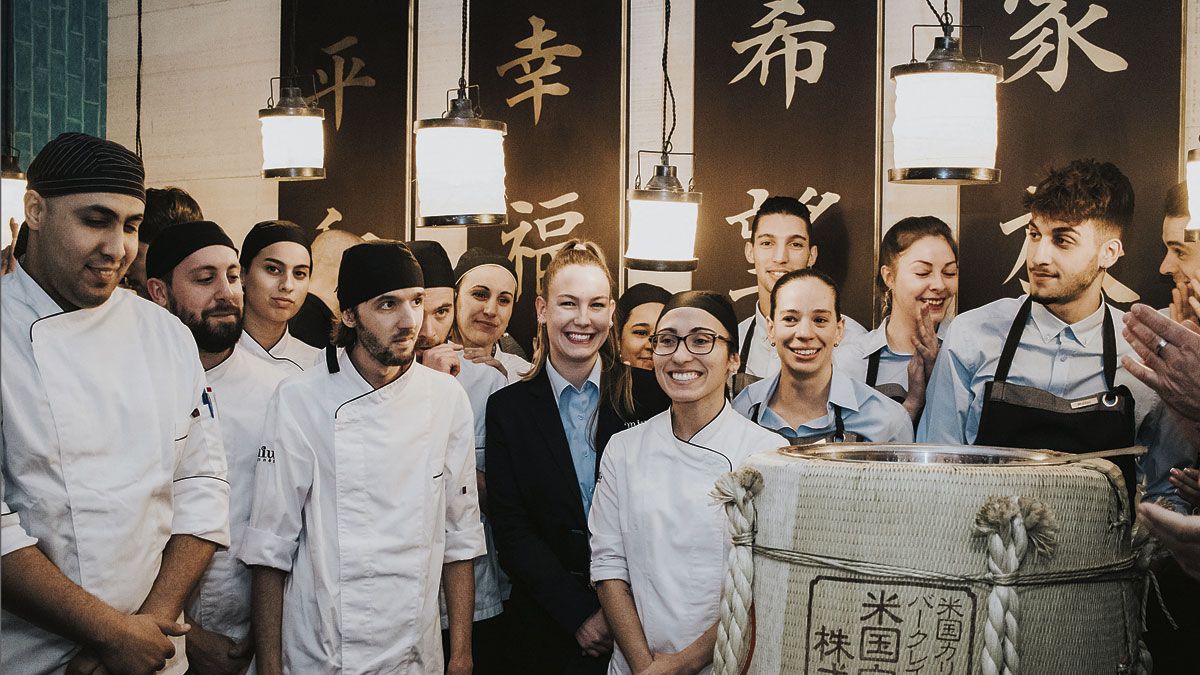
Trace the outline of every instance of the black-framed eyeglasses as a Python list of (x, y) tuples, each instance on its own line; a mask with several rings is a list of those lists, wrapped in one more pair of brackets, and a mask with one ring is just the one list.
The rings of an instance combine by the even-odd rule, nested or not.
[(710, 332), (694, 332), (681, 337), (673, 333), (656, 333), (649, 338), (654, 354), (664, 356), (674, 354), (682, 341), (690, 353), (694, 355), (706, 355), (712, 352), (717, 341), (729, 341), (728, 339)]

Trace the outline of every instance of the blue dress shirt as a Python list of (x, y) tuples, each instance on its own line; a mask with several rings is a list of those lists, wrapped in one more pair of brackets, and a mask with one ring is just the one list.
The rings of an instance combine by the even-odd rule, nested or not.
[[(957, 316), (946, 335), (926, 391), (926, 405), (917, 434), (918, 442), (961, 444), (973, 443), (977, 434), (986, 384), (994, 379), (996, 368), (1009, 329), (1026, 296), (998, 300)], [(1043, 390), (1061, 398), (1079, 398), (1105, 391), (1102, 330), (1104, 307), (1074, 324), (1066, 324), (1040, 303), (1034, 302), (1006, 381)], [(1120, 360), (1126, 353), (1138, 358), (1121, 333), (1123, 311), (1110, 307), (1116, 333), (1117, 365), (1115, 384), (1127, 386), (1134, 397), (1138, 444), (1147, 446), (1150, 453), (1139, 460), (1139, 477), (1146, 481), (1148, 498), (1160, 496), (1180, 500), (1167, 478), (1169, 468), (1194, 465), (1196, 451), (1181, 434), (1171, 432), (1171, 425), (1163, 423), (1163, 410), (1158, 395), (1126, 371)]]
[[(780, 375), (755, 382), (744, 389), (732, 402), (735, 410), (755, 422), (790, 439), (832, 433), (837, 429), (833, 405), (841, 407), (845, 431), (853, 432), (870, 441), (908, 443), (913, 441), (912, 420), (903, 406), (863, 383), (849, 378), (834, 367), (825, 415), (794, 428), (770, 408), (768, 403), (778, 387)], [(757, 420), (752, 414), (757, 403)]]
[(595, 487), (596, 465), (596, 454), (594, 446), (594, 433), (599, 402), (599, 387), (601, 362), (598, 358), (582, 388), (577, 388), (560, 375), (548, 358), (545, 365), (569, 447), (579, 487), (585, 514), (589, 511)]
[[(852, 379), (865, 382), (868, 369), (868, 359), (876, 352), (880, 352), (880, 361), (875, 385), (896, 384), (908, 390), (908, 364), (913, 355), (911, 350), (906, 352), (893, 351), (887, 343), (886, 329), (890, 317), (885, 317), (878, 328), (859, 335), (845, 337), (835, 350), (834, 355), (835, 367)], [(939, 326), (937, 334), (943, 340), (951, 322), (947, 318)]]

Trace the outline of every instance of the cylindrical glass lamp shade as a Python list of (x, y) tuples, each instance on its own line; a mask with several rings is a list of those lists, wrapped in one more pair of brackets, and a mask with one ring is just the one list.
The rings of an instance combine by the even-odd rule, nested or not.
[(698, 261), (694, 254), (698, 215), (701, 193), (652, 190), (629, 190), (628, 248), (625, 255), (625, 264), (628, 269), (652, 271), (691, 271), (696, 269)]
[(505, 190), (504, 123), (476, 118), (444, 118), (415, 122), (415, 156), (418, 226), (459, 225), (494, 225), (507, 223), (507, 208)]
[(285, 108), (281, 106), (261, 110), (259, 115), (261, 124), (263, 156), (262, 177), (289, 180), (319, 179), (325, 177), (324, 158), (323, 110), (311, 108)]
[(1188, 152), (1186, 167), (1186, 178), (1188, 198), (1189, 222), (1185, 228), (1184, 239), (1188, 242), (1195, 242), (1200, 241), (1200, 149), (1194, 149)]
[(9, 226), (10, 219), (14, 219), (18, 226), (24, 222), (24, 197), (27, 187), (27, 182), (23, 174), (10, 174), (6, 172), (0, 180), (0, 248), (7, 247), (12, 241), (12, 233)]
[(902, 65), (891, 68), (891, 76), (896, 85), (895, 119), (893, 124), (894, 168), (889, 170), (889, 179), (894, 182), (938, 184), (982, 184), (999, 182), (1000, 171), (995, 167), (998, 123), (996, 89), (1002, 74), (1001, 66), (977, 61), (942, 59)]

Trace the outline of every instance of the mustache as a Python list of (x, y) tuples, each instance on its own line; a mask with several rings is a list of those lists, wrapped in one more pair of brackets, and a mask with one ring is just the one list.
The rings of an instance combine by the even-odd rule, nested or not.
[[(435, 343), (432, 339), (426, 336), (418, 336), (416, 343), (416, 348), (419, 350), (426, 350), (436, 346), (440, 343)], [(397, 337), (396, 340), (405, 339), (402, 337)]]
[(214, 316), (241, 316), (241, 309), (233, 303), (228, 301), (221, 301), (214, 307), (202, 311), (200, 315), (202, 319), (208, 319)]

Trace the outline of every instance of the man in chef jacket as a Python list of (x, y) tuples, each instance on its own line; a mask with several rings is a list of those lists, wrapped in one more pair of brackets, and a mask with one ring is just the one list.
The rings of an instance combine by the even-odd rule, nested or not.
[(70, 132), (49, 142), (29, 166), (25, 212), (30, 234), (28, 249), (15, 271), (1, 280), (0, 401), (3, 416), (2, 599), (0, 671), (7, 673), (60, 673), (69, 664), (80, 672), (185, 672), (183, 606), (216, 550), (229, 544), (226, 462), (201, 363), (189, 331), (168, 312), (126, 290), (115, 290), (137, 253), (137, 233), (144, 206), (144, 171), (140, 158), (116, 143)]
[(271, 402), (257, 463), (251, 519), (238, 548), (238, 558), (253, 568), (253, 612), (258, 673), (440, 673), (443, 669), (438, 604), (439, 581), (444, 583), (448, 604), (451, 651), (449, 673), (471, 672), (471, 627), (474, 587), (471, 560), (485, 553), (475, 478), (473, 419), (465, 390), (451, 377), (415, 362), (416, 339), (423, 321), (423, 276), (409, 248), (398, 242), (380, 240), (353, 246), (343, 256), (336, 289), (343, 312), (324, 364), (283, 380)]
[[(230, 540), (237, 542), (249, 518), (255, 461), (262, 436), (265, 411), (278, 383), (296, 370), (257, 357), (239, 338), (242, 332), (243, 300), (238, 252), (231, 240), (218, 224), (200, 221), (167, 227), (151, 246), (148, 253), (146, 291), (152, 300), (176, 315), (193, 334), (211, 391), (209, 397), (217, 411), (227, 458), (230, 489)], [(251, 572), (228, 551), (217, 551), (187, 609), (186, 620), (191, 627), (187, 639), (187, 656), (192, 671), (206, 673), (242, 673), (251, 663), (254, 645), (250, 635)]]

